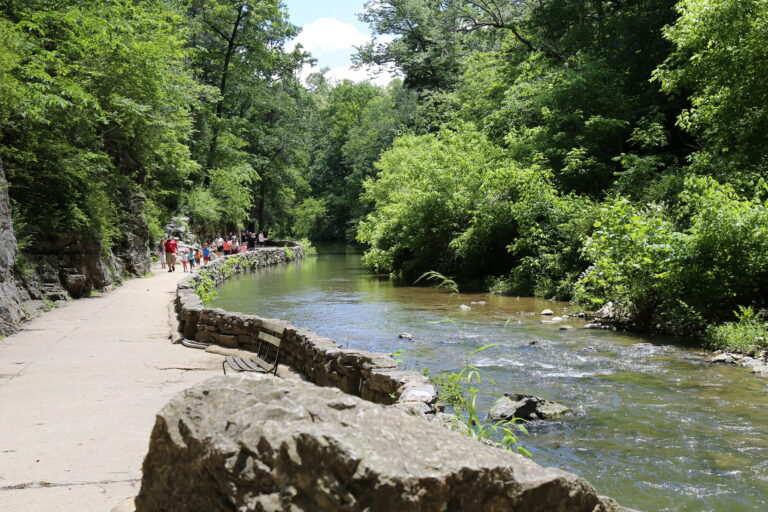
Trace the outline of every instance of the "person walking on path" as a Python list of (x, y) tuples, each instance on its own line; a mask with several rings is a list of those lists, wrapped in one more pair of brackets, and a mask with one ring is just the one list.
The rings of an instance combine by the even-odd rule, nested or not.
[(177, 248), (177, 242), (175, 238), (171, 236), (165, 243), (166, 262), (168, 267), (168, 272), (175, 272), (175, 268)]
[(208, 243), (206, 243), (204, 247), (202, 252), (203, 262), (204, 265), (207, 265), (210, 260), (210, 257), (211, 249)]
[(223, 244), (223, 254), (226, 256), (231, 254), (232, 252), (232, 240), (228, 238), (224, 240)]
[(194, 270), (195, 262), (195, 249), (193, 248), (189, 248), (188, 251), (188, 258), (190, 270), (190, 272)]
[(187, 249), (185, 248), (181, 248), (178, 253), (183, 268), (183, 272), (187, 272), (188, 259), (187, 253)]
[(166, 267), (166, 257), (165, 246), (166, 240), (161, 238), (158, 249), (159, 260), (161, 265), (161, 269), (165, 269)]

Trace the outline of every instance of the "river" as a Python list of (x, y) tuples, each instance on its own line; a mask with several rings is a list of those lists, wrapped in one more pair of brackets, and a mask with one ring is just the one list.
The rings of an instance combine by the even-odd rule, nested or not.
[[(385, 277), (366, 273), (355, 250), (340, 247), (323, 249), (318, 257), (280, 267), (267, 268), (233, 279), (218, 289), (217, 307), (291, 321), (352, 348), (391, 353), (401, 349), (407, 369), (436, 371), (461, 369), (468, 360), (468, 353), (488, 343), (500, 344), (474, 355), (469, 362), (485, 371), (479, 410), (484, 411), (504, 392), (533, 394), (568, 405), (577, 412), (562, 420), (536, 425), (521, 440), (536, 462), (574, 472), (590, 481), (601, 493), (618, 499), (623, 505), (647, 511), (734, 511), (768, 510), (768, 383), (742, 368), (707, 364), (704, 353), (672, 339), (582, 329), (584, 322), (567, 320), (576, 329), (562, 332), (556, 324), (542, 324), (541, 310), (552, 309), (556, 315), (568, 313), (571, 304), (532, 298), (501, 297), (485, 294), (453, 294), (432, 288), (401, 285)], [(402, 331), (413, 335), (413, 341), (397, 338)], [(473, 307), (462, 311), (460, 304)]]

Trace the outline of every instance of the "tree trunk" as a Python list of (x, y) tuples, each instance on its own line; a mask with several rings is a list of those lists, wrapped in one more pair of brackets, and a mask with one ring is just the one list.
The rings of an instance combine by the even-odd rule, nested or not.
[[(219, 84), (220, 98), (217, 103), (215, 113), (216, 117), (206, 163), (206, 170), (210, 170), (213, 167), (218, 138), (220, 131), (220, 125), (223, 114), (223, 107), (225, 98), (228, 74), (231, 58), (236, 47), (236, 40), (240, 24), (246, 15), (245, 10), (245, 5), (241, 4), (238, 8), (237, 16), (232, 28), (231, 34), (227, 41), (227, 49), (224, 58), (224, 62)], [(206, 183), (207, 185), (210, 177), (206, 176)]]
[(260, 185), (258, 203), (258, 223), (259, 231), (264, 231), (265, 227), (265, 208), (266, 192), (267, 188), (266, 181), (262, 175), (262, 179), (260, 181)]

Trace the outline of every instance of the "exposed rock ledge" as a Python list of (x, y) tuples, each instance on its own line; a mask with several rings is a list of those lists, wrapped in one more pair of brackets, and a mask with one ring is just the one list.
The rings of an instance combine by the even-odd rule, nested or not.
[(263, 376), (216, 377), (181, 393), (160, 411), (151, 437), (149, 451), (144, 462), (141, 490), (136, 500), (136, 512), (187, 511), (381, 511), (537, 511), (604, 512), (625, 510), (611, 499), (600, 497), (589, 483), (575, 475), (556, 469), (544, 468), (516, 454), (479, 443), (469, 437), (442, 429), (399, 411), (354, 397), (332, 388)]

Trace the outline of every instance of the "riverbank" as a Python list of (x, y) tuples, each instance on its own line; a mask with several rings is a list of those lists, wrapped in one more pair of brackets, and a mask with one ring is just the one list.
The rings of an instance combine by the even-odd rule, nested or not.
[(137, 493), (148, 439), (157, 412), (177, 392), (221, 372), (221, 357), (170, 343), (170, 307), (181, 273), (167, 273), (155, 267), (152, 277), (128, 280), (120, 287), (105, 293), (65, 303), (25, 324), (23, 330), (0, 341), (0, 510), (19, 512), (103, 512)]

